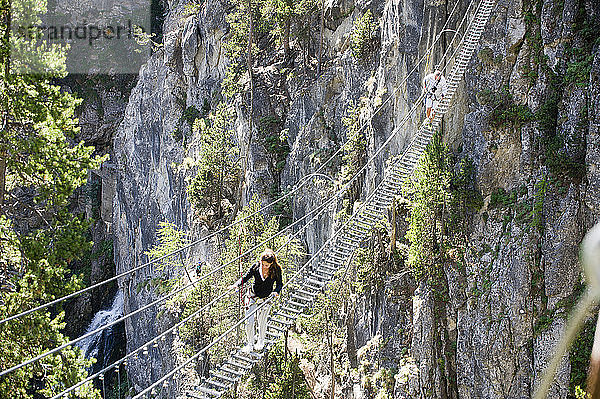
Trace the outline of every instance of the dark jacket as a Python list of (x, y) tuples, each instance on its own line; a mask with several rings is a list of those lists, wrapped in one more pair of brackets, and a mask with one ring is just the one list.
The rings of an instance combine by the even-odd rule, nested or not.
[[(278, 278), (274, 279), (268, 275), (265, 280), (262, 279), (259, 268), (261, 266), (260, 262), (257, 262), (249, 269), (246, 275), (242, 278), (241, 283), (242, 284), (246, 283), (251, 277), (254, 277), (253, 291), (256, 296), (260, 298), (265, 298), (269, 296), (272, 292), (280, 293), (283, 287), (281, 274), (280, 272)], [(276, 283), (275, 289), (273, 289), (273, 284)]]

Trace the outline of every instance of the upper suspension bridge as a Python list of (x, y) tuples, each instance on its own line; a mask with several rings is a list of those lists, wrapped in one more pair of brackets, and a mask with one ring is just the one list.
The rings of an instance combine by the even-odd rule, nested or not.
[[(471, 0), (441, 61), (451, 69), (447, 79), (448, 90), (445, 97), (434, 110), (435, 115), (431, 124), (421, 126), (414, 134), (410, 142), (401, 155), (391, 159), (381, 180), (357, 209), (305, 263), (297, 268), (293, 275), (288, 277), (276, 308), (267, 324), (267, 339), (264, 352), (246, 354), (237, 349), (222, 364), (210, 371), (210, 377), (194, 390), (187, 392), (188, 396), (198, 398), (218, 398), (236, 384), (269, 349), (286, 330), (295, 324), (296, 318), (312, 305), (318, 294), (323, 291), (339, 269), (346, 265), (352, 255), (376, 224), (384, 218), (394, 198), (400, 194), (402, 185), (414, 170), (436, 130), (437, 131), (480, 40), (486, 24), (494, 8), (495, 0)], [(209, 271), (198, 278), (104, 326), (0, 372), (1, 378), (74, 345), (83, 340), (192, 288), (200, 281), (205, 280), (256, 250), (277, 236), (292, 233), (290, 237), (277, 251), (288, 245), (324, 214), (340, 204), (346, 191), (384, 151), (398, 132), (406, 130), (408, 123), (420, 107), (424, 94), (422, 94), (382, 145), (351, 178), (348, 182), (326, 201), (277, 233), (230, 261)], [(346, 147), (348, 140), (312, 174), (299, 180), (286, 195), (233, 223), (188, 244), (177, 250), (81, 290), (1, 320), (0, 325), (48, 308), (89, 291), (149, 267), (176, 255), (182, 256), (185, 251), (227, 230), (289, 198), (293, 198), (313, 178), (322, 177), (321, 173)], [(108, 366), (54, 395), (51, 399), (68, 398), (76, 395), (78, 388), (95, 380), (103, 381), (104, 375), (112, 370), (117, 372), (130, 361), (148, 353), (148, 348), (177, 333), (179, 328), (230, 295), (234, 288), (223, 292), (182, 320)], [(132, 399), (155, 397), (176, 381), (177, 374), (235, 332), (252, 314), (248, 314), (204, 347), (136, 395)], [(457, 1), (446, 23), (430, 47), (385, 101), (380, 105), (371, 118), (384, 108), (398, 91), (427, 59), (439, 41), (458, 5)], [(270, 303), (270, 299), (257, 308), (255, 312)], [(367, 122), (359, 126), (359, 131), (367, 127)]]

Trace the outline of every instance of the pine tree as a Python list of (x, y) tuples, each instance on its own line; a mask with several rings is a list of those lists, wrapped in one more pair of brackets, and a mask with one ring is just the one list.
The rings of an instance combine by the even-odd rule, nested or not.
[(227, 197), (233, 203), (236, 187), (241, 175), (240, 166), (239, 148), (234, 141), (234, 131), (231, 123), (234, 113), (233, 109), (224, 103), (220, 103), (207, 119), (199, 118), (194, 122), (193, 130), (200, 133), (199, 152), (191, 166), (196, 170), (196, 175), (189, 180), (187, 190), (190, 201), (197, 212), (206, 212), (214, 214), (218, 220), (223, 216), (222, 200)]
[(473, 187), (474, 177), (474, 169), (471, 161), (466, 159), (458, 163), (459, 168), (455, 168), (455, 160), (442, 140), (441, 134), (437, 133), (433, 137), (415, 171), (414, 176), (405, 186), (407, 198), (411, 198), (410, 214), (408, 218), (409, 226), (406, 237), (410, 244), (408, 254), (408, 263), (416, 280), (423, 280), (432, 285), (439, 283), (442, 264), (447, 259), (453, 247), (461, 252), (460, 233), (464, 226), (469, 211), (476, 210), (482, 205), (481, 194)]
[(284, 354), (283, 344), (280, 342), (271, 350), (269, 366), (271, 370), (269, 381), (265, 394), (265, 399), (286, 399), (290, 398), (299, 399), (310, 399), (310, 394), (306, 383), (303, 376), (303, 372), (300, 366), (300, 356), (293, 354)]
[[(70, 261), (79, 258), (90, 245), (86, 237), (89, 224), (82, 216), (71, 214), (68, 210), (70, 195), (87, 180), (88, 169), (97, 168), (104, 158), (92, 156), (94, 149), (81, 142), (74, 144), (78, 130), (74, 113), (79, 101), (52, 83), (54, 79), (64, 77), (66, 53), (63, 48), (46, 46), (26, 37), (11, 35), (11, 21), (28, 21), (33, 25), (39, 25), (39, 15), (45, 11), (46, 3), (42, 0), (24, 3), (0, 0), (0, 12), (3, 21), (0, 45), (0, 210), (4, 215), (0, 217), (0, 267), (2, 275), (0, 290), (0, 319), (15, 314), (69, 293), (82, 287), (82, 278), (72, 274), (68, 267)], [(0, 380), (0, 397), (21, 399), (52, 395), (84, 378), (91, 363), (85, 360), (78, 348), (69, 348), (12, 373)], [(0, 369), (6, 369), (64, 343), (69, 339), (61, 333), (65, 325), (64, 312), (59, 306), (48, 311), (39, 311), (2, 325), (0, 329)], [(25, 209), (38, 216), (38, 222), (27, 230), (15, 228), (14, 223)], [(78, 390), (78, 398), (99, 398), (99, 393), (88, 383)], [(11, 193), (16, 188), (27, 191), (32, 200), (16, 199)]]
[(316, 0), (302, 0), (298, 1), (288, 0), (264, 0), (264, 7), (261, 8), (263, 18), (269, 22), (271, 36), (274, 36), (283, 47), (285, 54), (288, 55), (290, 50), (290, 42), (292, 34), (292, 23), (297, 24), (296, 35), (302, 34), (305, 29), (304, 25), (312, 12), (316, 11), (321, 3)]
[[(343, 152), (341, 168), (339, 174), (339, 184), (342, 186), (348, 183), (353, 177), (363, 166), (365, 162), (366, 150), (366, 140), (360, 125), (360, 117), (364, 107), (367, 105), (367, 99), (363, 96), (357, 105), (352, 100), (347, 109), (347, 115), (342, 118), (342, 121), (347, 130), (347, 138), (348, 142), (345, 146)], [(354, 201), (357, 200), (360, 192), (360, 182), (356, 179), (347, 190), (345, 195), (348, 200), (348, 206), (347, 213), (351, 214)]]
[(410, 243), (408, 258), (408, 262), (417, 280), (431, 277), (436, 264), (440, 263), (440, 246), (444, 236), (443, 225), (437, 222), (441, 219), (443, 210), (449, 206), (450, 196), (450, 186), (452, 175), (449, 155), (446, 146), (442, 143), (440, 134), (435, 134), (427, 148), (424, 156), (415, 170), (414, 177), (407, 187), (412, 203), (409, 219), (409, 229), (406, 233), (406, 237)]
[(223, 198), (229, 198), (232, 202), (241, 173), (240, 166), (239, 149), (234, 140), (234, 131), (231, 123), (234, 113), (233, 109), (224, 103), (220, 103), (207, 119), (199, 118), (194, 122), (193, 130), (200, 133), (199, 152), (196, 157), (196, 161), (191, 164), (196, 171), (196, 175), (189, 181), (187, 189), (190, 200), (196, 211), (213, 213), (219, 220), (223, 215), (222, 202)]

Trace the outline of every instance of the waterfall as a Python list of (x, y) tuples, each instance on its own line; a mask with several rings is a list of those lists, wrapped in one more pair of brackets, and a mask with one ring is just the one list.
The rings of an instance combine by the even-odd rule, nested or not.
[[(80, 341), (78, 345), (82, 350), (86, 358), (96, 358), (97, 360), (93, 367), (94, 371), (100, 369), (109, 363), (114, 351), (118, 332), (122, 327), (122, 322), (90, 336)], [(86, 331), (86, 333), (93, 331), (120, 318), (123, 314), (124, 297), (122, 290), (118, 290), (109, 309), (97, 312)]]

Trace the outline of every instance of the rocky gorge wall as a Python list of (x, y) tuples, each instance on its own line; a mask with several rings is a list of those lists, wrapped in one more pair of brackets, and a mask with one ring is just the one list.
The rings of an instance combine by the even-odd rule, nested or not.
[[(464, 265), (442, 264), (449, 295), (441, 302), (427, 284), (412, 281), (408, 276), (391, 280), (377, 292), (356, 298), (353, 316), (356, 348), (363, 347), (384, 336), (383, 364), (396, 371), (394, 398), (529, 398), (565, 323), (566, 313), (580, 291), (581, 270), (577, 261), (578, 245), (587, 229), (599, 220), (600, 162), (598, 70), (600, 50), (597, 40), (590, 46), (580, 21), (596, 21), (600, 7), (592, 0), (541, 1), (533, 4), (516, 1), (499, 1), (444, 123), (444, 138), (458, 158), (472, 158), (476, 172), (476, 186), (484, 198), (484, 206), (469, 220)], [(367, 156), (372, 155), (399, 123), (420, 94), (420, 81), (427, 71), (424, 63), (404, 83), (403, 79), (432, 44), (455, 3), (412, 0), (365, 1), (326, 0), (325, 61), (322, 75), (316, 78), (313, 64), (305, 67), (299, 54), (287, 64), (256, 65), (255, 129), (260, 116), (277, 115), (288, 132), (289, 155), (279, 177), (266, 162), (264, 144), (256, 138), (250, 144), (243, 199), (244, 205), (256, 193), (265, 204), (270, 200), (269, 188), (274, 180), (282, 187), (291, 186), (312, 171), (345, 140), (342, 120), (351, 101), (369, 98), (361, 119), (366, 120)], [(227, 37), (226, 2), (207, 0), (193, 15), (184, 12), (184, 4), (171, 3), (164, 27), (164, 44), (142, 68), (113, 142), (116, 179), (113, 213), (117, 274), (144, 263), (144, 252), (153, 245), (158, 222), (170, 221), (197, 238), (207, 233), (207, 226), (195, 218), (185, 192), (185, 173), (176, 168), (194, 148), (194, 134), (181, 116), (190, 105), (200, 109), (218, 95), (228, 61), (224, 56), (223, 41)], [(150, 349), (149, 357), (129, 363), (128, 373), (136, 387), (144, 388), (177, 363), (170, 340)], [(365, 62), (353, 58), (349, 38), (355, 23), (369, 8), (378, 22), (378, 46)], [(370, 167), (359, 188), (363, 200), (381, 177), (386, 157), (400, 153), (416, 130), (421, 111), (392, 140), (382, 155)], [(157, 317), (159, 307), (129, 319), (126, 325), (127, 347), (134, 350), (173, 321)], [(158, 297), (150, 288), (139, 289), (139, 284), (155, 272), (150, 268), (136, 273), (120, 286), (125, 291), (125, 312), (131, 312)], [(524, 115), (522, 123), (493, 123), (494, 109), (505, 103), (525, 105), (532, 114), (547, 115), (549, 120)], [(293, 213), (298, 218), (325, 199), (318, 185), (310, 186), (294, 200)], [(304, 239), (311, 253), (327, 239), (332, 227), (332, 217), (324, 218), (306, 232)], [(235, 99), (237, 140), (243, 149), (249, 138), (247, 97)], [(580, 59), (568, 49), (578, 46), (590, 50), (584, 76), (564, 81)], [(551, 398), (567, 398), (569, 394), (570, 364), (565, 360)], [(339, 381), (339, 394), (349, 398), (369, 397), (357, 379)], [(195, 247), (185, 255), (192, 262), (212, 259), (216, 241)], [(445, 46), (451, 46), (452, 33), (448, 31), (430, 56), (429, 68), (440, 61)], [(469, 1), (461, 1), (448, 26), (456, 26), (469, 7)], [(489, 94), (499, 94), (505, 86), (512, 99), (489, 102)], [(389, 99), (390, 104), (373, 116), (376, 105)], [(535, 216), (536, 224), (519, 216), (521, 211)], [(187, 148), (177, 134), (189, 137)], [(317, 38), (310, 53), (315, 59)], [(523, 211), (523, 204), (538, 204)]]
[[(83, 274), (91, 285), (114, 276), (115, 268), (113, 252), (114, 239), (112, 222), (113, 212), (112, 208), (115, 191), (115, 182), (116, 176), (114, 164), (110, 159), (114, 158), (113, 147), (113, 137), (124, 116), (130, 93), (137, 80), (136, 75), (93, 75), (70, 75), (60, 81), (62, 89), (72, 93), (83, 100), (80, 106), (76, 109), (80, 130), (76, 140), (82, 140), (95, 147), (95, 155), (107, 155), (111, 158), (98, 169), (89, 172), (87, 184), (77, 191), (72, 202), (73, 212), (85, 214), (92, 222), (89, 233), (93, 246), (80, 260), (73, 263), (75, 271)], [(110, 307), (115, 296), (116, 284), (86, 292), (68, 304), (66, 333), (70, 336), (79, 336), (83, 334), (97, 311)]]

